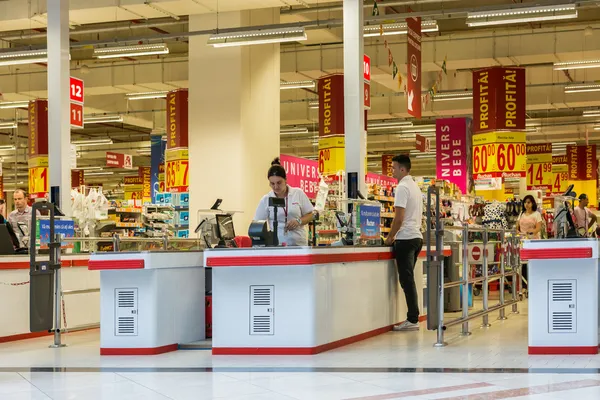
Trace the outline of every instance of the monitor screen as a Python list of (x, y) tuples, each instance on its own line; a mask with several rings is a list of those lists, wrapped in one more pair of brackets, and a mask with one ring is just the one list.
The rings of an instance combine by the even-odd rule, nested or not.
[(226, 240), (234, 240), (235, 236), (235, 232), (234, 227), (232, 216), (227, 214), (228, 215), (216, 215), (216, 219), (219, 233), (220, 239)]

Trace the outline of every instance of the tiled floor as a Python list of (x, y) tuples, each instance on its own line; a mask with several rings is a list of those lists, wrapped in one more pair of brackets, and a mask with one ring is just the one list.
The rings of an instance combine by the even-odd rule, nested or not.
[(527, 356), (527, 315), (521, 304), (522, 314), (509, 316), (508, 321), (497, 321), (493, 315), (491, 328), (479, 329), (480, 321), (473, 321), (471, 337), (459, 337), (457, 329), (450, 329), (445, 337), (450, 346), (434, 349), (435, 332), (390, 333), (350, 346), (314, 356), (213, 356), (206, 350), (185, 350), (151, 357), (99, 357), (98, 331), (70, 334), (64, 338), (69, 347), (61, 349), (47, 349), (50, 337), (0, 345), (0, 400), (146, 399), (199, 400), (209, 399), (242, 400), (276, 400), (295, 399), (318, 400), (352, 399), (357, 400), (412, 399), (575, 399), (600, 399), (600, 356)]

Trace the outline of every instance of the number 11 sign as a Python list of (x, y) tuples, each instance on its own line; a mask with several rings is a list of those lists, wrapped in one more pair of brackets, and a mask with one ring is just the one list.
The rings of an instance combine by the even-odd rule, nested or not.
[(70, 85), (69, 89), (70, 99), (70, 124), (72, 128), (83, 128), (84, 126), (83, 116), (84, 110), (84, 84), (83, 80), (74, 77), (70, 77)]

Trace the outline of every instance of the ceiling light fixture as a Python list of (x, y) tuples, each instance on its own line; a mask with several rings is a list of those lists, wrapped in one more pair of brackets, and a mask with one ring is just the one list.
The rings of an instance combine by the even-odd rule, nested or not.
[(207, 44), (216, 47), (224, 47), (261, 44), (290, 42), (307, 40), (307, 36), (304, 27), (293, 27), (289, 28), (282, 28), (235, 32), (219, 34), (214, 34), (209, 37)]
[(573, 85), (569, 85), (564, 88), (565, 93), (578, 93), (591, 92), (600, 91), (600, 84), (577, 84)]
[(16, 129), (18, 126), (16, 122), (0, 122), (0, 129)]
[(280, 82), (280, 90), (295, 89), (314, 89), (316, 84), (315, 85), (315, 81), (309, 80), (305, 80), (307, 81), (298, 81)]
[(398, 121), (394, 122), (379, 122), (369, 123), (367, 126), (367, 130), (384, 130), (399, 129), (413, 127), (413, 123), (410, 121)]
[(598, 110), (587, 110), (583, 111), (583, 117), (600, 117), (600, 109), (596, 109)]
[(152, 44), (128, 46), (112, 47), (95, 48), (93, 55), (96, 58), (103, 59), (127, 57), (136, 57), (150, 55), (169, 54), (169, 48), (163, 43), (160, 44)]
[(76, 169), (85, 170), (83, 171), (94, 170), (102, 170), (103, 168), (104, 167), (96, 166), (88, 166), (84, 167), (79, 167)]
[(26, 101), (17, 101), (15, 102), (6, 102), (0, 103), (0, 109), (4, 109), (23, 108), (28, 108), (30, 102)]
[(564, 62), (554, 63), (554, 71), (563, 70), (575, 69), (600, 68), (600, 60), (588, 60), (586, 61), (580, 61)]
[[(369, 25), (364, 27), (364, 37), (375, 37), (379, 36), (400, 35), (405, 35), (408, 31), (406, 23), (393, 23), (391, 24), (373, 25)], [(421, 21), (421, 33), (432, 32), (438, 32), (439, 28), (438, 24), (436, 20)]]
[(132, 93), (126, 94), (127, 101), (128, 100), (134, 100), (153, 99), (166, 98), (168, 93), (168, 91), (155, 91), (153, 92), (148, 92)]
[(467, 16), (466, 22), (469, 27), (490, 26), (496, 25), (511, 24), (546, 21), (570, 19), (578, 17), (578, 12), (575, 4), (565, 4), (561, 5), (544, 6), (530, 7), (522, 7), (503, 10), (474, 12), (469, 12)]
[(420, 134), (428, 132), (436, 132), (436, 126), (434, 125), (423, 125), (419, 126), (414, 126), (413, 128), (407, 129), (402, 129), (402, 133), (415, 133)]
[(5, 66), (27, 64), (40, 63), (44, 63), (48, 61), (47, 54), (47, 50), (43, 49), (42, 50), (18, 51), (0, 52), (0, 66)]
[(288, 128), (280, 129), (280, 134), (282, 135), (301, 134), (307, 134), (308, 132), (308, 128), (304, 127), (305, 128)]
[(123, 122), (123, 117), (120, 115), (117, 115), (113, 116), (96, 116), (84, 117), (84, 125), (88, 124), (109, 123), (119, 123)]
[(448, 92), (439, 92), (433, 96), (433, 101), (450, 101), (469, 100), (473, 99), (473, 91), (450, 91)]
[(111, 171), (102, 171), (100, 172), (94, 172), (86, 173), (85, 175), (86, 179), (87, 177), (96, 176), (112, 175), (115, 173)]
[(309, 101), (308, 104), (308, 108), (311, 109), (318, 109), (319, 107), (319, 102), (318, 100), (316, 101)]
[(14, 150), (16, 149), (15, 145), (0, 145), (0, 150)]
[(104, 145), (113, 144), (113, 143), (112, 139), (108, 138), (103, 138), (99, 139), (78, 140), (70, 142), (72, 145), (83, 146)]

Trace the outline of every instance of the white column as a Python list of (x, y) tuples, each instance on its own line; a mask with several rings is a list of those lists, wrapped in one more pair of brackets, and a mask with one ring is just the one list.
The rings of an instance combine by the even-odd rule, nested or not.
[(364, 100), (363, 92), (364, 88), (363, 73), (363, 23), (364, 17), (363, 2), (359, 0), (343, 0), (344, 60), (344, 101), (345, 135), (345, 156), (347, 173), (358, 173), (359, 190), (366, 196), (365, 173), (366, 141), (366, 135), (364, 131)]
[(48, 0), (48, 31), (47, 38), (48, 60), (48, 127), (50, 187), (60, 187), (60, 208), (67, 216), (71, 216), (70, 183), (70, 120), (69, 116), (70, 110), (69, 91), (70, 63), (69, 56), (70, 52), (69, 45), (69, 0)]
[[(214, 48), (206, 44), (208, 36), (195, 36), (190, 38), (189, 49), (189, 128), (190, 190), (190, 228), (194, 228), (197, 223), (197, 210), (209, 208), (217, 198), (223, 198), (222, 209), (244, 211), (235, 217), (235, 227), (237, 235), (245, 235), (260, 198), (269, 191), (267, 171), (273, 158), (279, 155), (280, 109), (280, 53), (279, 44), (267, 44), (236, 47)], [(220, 13), (218, 17), (218, 28), (279, 23), (279, 9), (267, 9), (254, 11)], [(190, 31), (217, 28), (217, 18), (213, 15), (190, 15)]]

